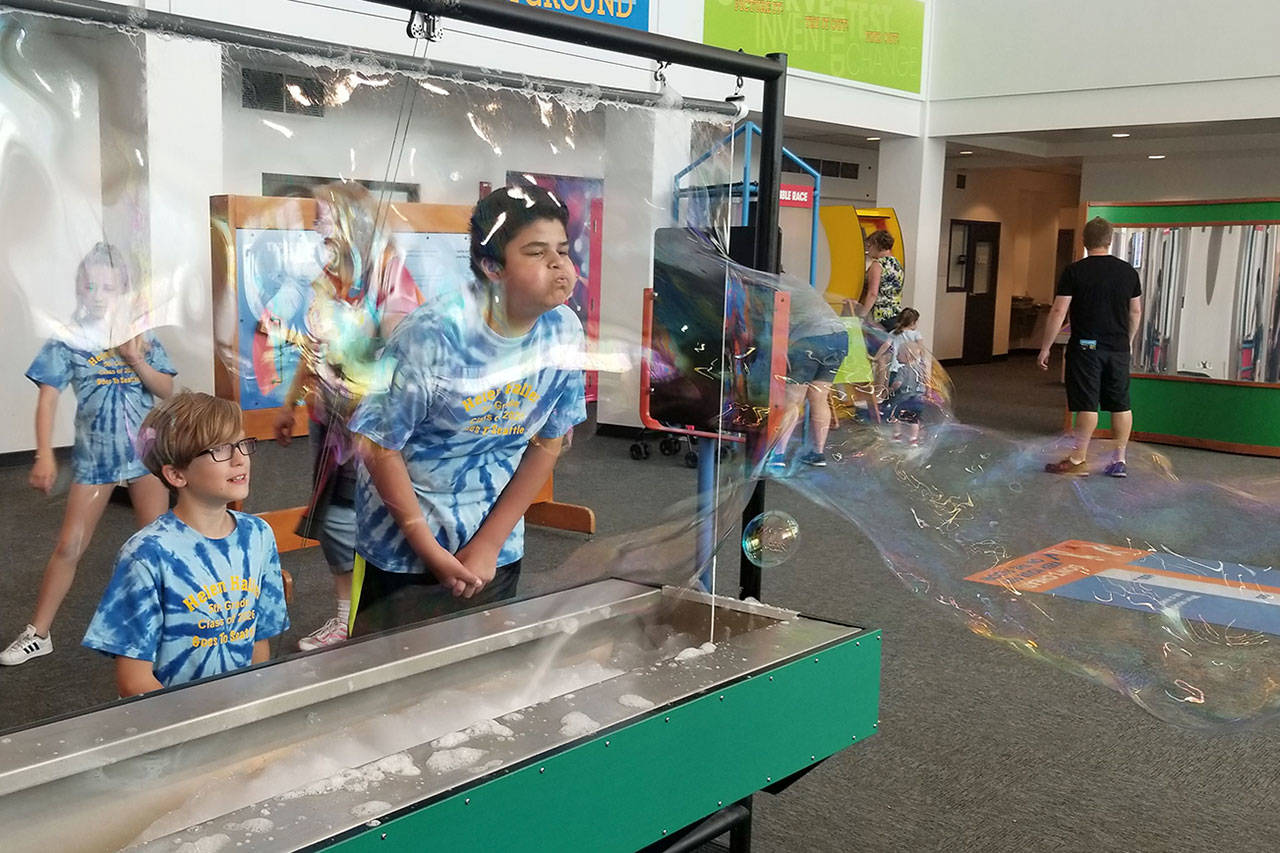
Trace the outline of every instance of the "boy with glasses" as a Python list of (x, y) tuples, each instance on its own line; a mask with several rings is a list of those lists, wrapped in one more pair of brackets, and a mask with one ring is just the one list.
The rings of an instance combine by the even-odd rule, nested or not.
[(268, 640), (288, 629), (281, 568), (273, 534), (268, 524), (255, 516), (229, 510), (226, 504), (248, 498), (251, 455), (256, 451), (256, 440), (244, 437), (241, 412), (235, 403), (200, 393), (182, 392), (162, 402), (142, 422), (139, 444), (143, 462), (176, 496), (176, 506), (130, 538), (121, 549), (114, 572), (82, 643), (115, 658), (118, 695), (126, 697), (226, 672), (269, 659)]

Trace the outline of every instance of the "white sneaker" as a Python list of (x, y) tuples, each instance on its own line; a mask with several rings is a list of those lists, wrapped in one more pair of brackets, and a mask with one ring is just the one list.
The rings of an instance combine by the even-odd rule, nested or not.
[(35, 628), (31, 625), (27, 625), (23, 632), (0, 654), (0, 665), (7, 666), (15, 666), (34, 658), (50, 654), (53, 650), (51, 635), (42, 638), (37, 635)]
[(301, 650), (307, 651), (335, 645), (345, 642), (348, 638), (347, 623), (335, 616), (331, 618), (319, 628), (308, 635), (299, 640), (298, 645)]

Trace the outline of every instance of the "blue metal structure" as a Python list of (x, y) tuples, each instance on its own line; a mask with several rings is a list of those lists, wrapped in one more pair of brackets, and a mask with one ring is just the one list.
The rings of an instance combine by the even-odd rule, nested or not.
[[(731, 144), (738, 136), (743, 136), (743, 176), (741, 184), (730, 185), (726, 191), (730, 196), (743, 198), (740, 225), (750, 226), (751, 202), (758, 197), (758, 185), (751, 182), (753, 135), (762, 134), (762, 130), (755, 122), (747, 121), (738, 126), (735, 130), (673, 177), (673, 221), (680, 221), (680, 205), (683, 198), (719, 192), (719, 188), (701, 187), (682, 188), (680, 184), (683, 179), (725, 146)], [(813, 178), (814, 184), (811, 214), (811, 228), (809, 282), (810, 286), (816, 286), (816, 266), (813, 260), (816, 256), (821, 192), (821, 174), (783, 146), (782, 151), (783, 156), (799, 166), (802, 171)]]
[[(686, 198), (697, 198), (727, 194), (732, 198), (742, 198), (740, 225), (751, 225), (751, 203), (759, 198), (759, 186), (751, 181), (754, 135), (764, 133), (756, 123), (747, 120), (673, 177), (672, 221), (680, 222), (681, 201)], [(682, 180), (726, 146), (732, 144), (739, 136), (743, 136), (743, 181), (722, 188), (718, 186), (681, 187)], [(700, 514), (711, 512), (714, 505), (714, 494), (721, 444), (719, 440), (703, 439), (704, 448), (698, 454), (698, 508)], [(803, 172), (811, 176), (814, 182), (811, 215), (811, 230), (809, 276), (809, 286), (816, 286), (816, 258), (821, 190), (821, 174), (783, 146), (782, 155), (800, 167)], [(703, 588), (711, 592), (710, 559), (715, 547), (713, 530), (705, 524), (696, 543), (697, 564), (706, 567), (699, 578)]]

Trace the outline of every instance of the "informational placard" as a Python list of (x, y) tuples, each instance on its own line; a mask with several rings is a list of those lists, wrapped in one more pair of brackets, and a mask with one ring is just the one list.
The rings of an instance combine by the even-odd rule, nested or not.
[(650, 0), (512, 0), (520, 5), (543, 11), (554, 11), (648, 32), (650, 16), (649, 12)]
[(1195, 558), (1071, 539), (973, 575), (966, 579), (1024, 592), (1039, 593), (1149, 613), (1176, 613), (1183, 619), (1239, 629), (1251, 629), (1280, 637), (1280, 586), (1272, 585), (1269, 570), (1220, 561), (1210, 557)]
[(923, 55), (925, 0), (738, 0), (704, 0), (704, 42), (709, 45), (756, 54), (786, 52), (790, 67), (914, 93), (920, 93)]
[(425, 303), (431, 302), (469, 283), (475, 277), (470, 268), (470, 239), (467, 233), (443, 233), (402, 232), (395, 234), (396, 246)]

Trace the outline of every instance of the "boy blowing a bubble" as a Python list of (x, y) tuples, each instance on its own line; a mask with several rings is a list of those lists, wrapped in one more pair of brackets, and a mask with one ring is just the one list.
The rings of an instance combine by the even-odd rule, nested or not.
[(523, 516), (552, 471), (569, 430), (586, 418), (582, 360), (584, 337), (579, 319), (565, 303), (572, 293), (577, 275), (569, 255), (566, 208), (553, 194), (534, 186), (500, 187), (477, 204), (470, 221), (472, 286), (416, 309), (397, 329), (383, 354), (391, 375), (386, 388), (365, 398), (350, 424), (351, 431), (362, 436), (363, 465), (357, 496), (358, 533), (353, 632), (363, 634), (515, 596), (523, 550)]
[(143, 421), (140, 437), (143, 462), (176, 496), (176, 506), (131, 537), (121, 549), (114, 572), (82, 643), (114, 658), (118, 695), (127, 697), (238, 669), (270, 658), (268, 640), (289, 628), (279, 557), (271, 527), (257, 517), (228, 509), (228, 503), (248, 498), (251, 455), (256, 451), (256, 440), (244, 436), (241, 411), (235, 403), (200, 393), (182, 392), (160, 403)]

